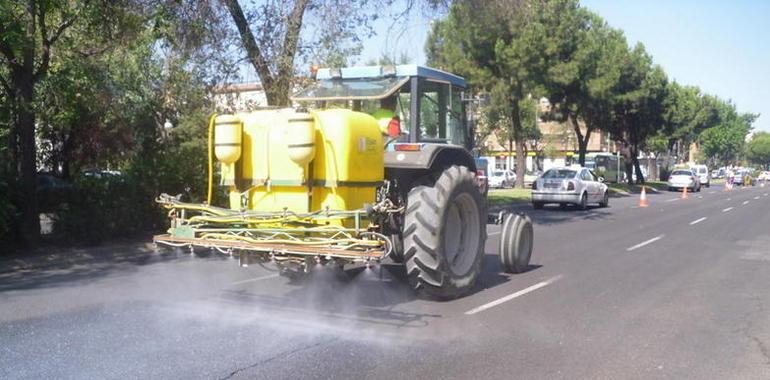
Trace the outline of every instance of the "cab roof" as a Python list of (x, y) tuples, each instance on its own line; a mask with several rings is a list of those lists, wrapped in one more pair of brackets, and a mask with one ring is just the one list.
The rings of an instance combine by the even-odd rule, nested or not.
[[(466, 88), (466, 81), (461, 77), (444, 71), (424, 66), (416, 65), (397, 65), (395, 68), (395, 77), (418, 77), (440, 81), (447, 82), (455, 86)], [(383, 73), (389, 68), (386, 66), (360, 66), (356, 67), (347, 67), (339, 69), (343, 79), (374, 78), (379, 78), (385, 76)], [(316, 78), (320, 80), (327, 79), (332, 79), (332, 70), (338, 69), (324, 68), (320, 68), (317, 73)], [(391, 69), (395, 66), (390, 66)]]

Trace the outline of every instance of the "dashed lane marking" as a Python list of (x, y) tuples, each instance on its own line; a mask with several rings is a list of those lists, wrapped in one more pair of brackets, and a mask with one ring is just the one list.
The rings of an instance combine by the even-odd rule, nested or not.
[(723, 209), (722, 212), (727, 212), (733, 209), (733, 207), (730, 207)]
[(717, 192), (713, 191), (710, 191), (709, 194), (714, 194)]
[(680, 200), (682, 198), (671, 198), (673, 199), (669, 199), (664, 202), (671, 202)]
[(700, 218), (689, 223), (690, 225), (694, 225), (703, 221), (707, 219), (707, 217), (704, 217)]
[(531, 286), (495, 300), (470, 310), (465, 312), (465, 315), (472, 315), (491, 308), (499, 305), (534, 291), (549, 285), (559, 280), (563, 276), (559, 275), (548, 280), (540, 282)]
[(663, 238), (666, 235), (660, 235), (655, 237), (638, 244), (633, 246), (626, 249), (626, 251), (630, 252), (659, 240)]
[(756, 196), (752, 199), (757, 200), (761, 197), (760, 196)]
[(742, 205), (745, 205), (749, 203), (750, 201), (747, 200), (743, 202)]
[(271, 275), (267, 275), (250, 279), (234, 282), (230, 284), (230, 286), (242, 284), (252, 282), (260, 281), (278, 277), (280, 275), (276, 274), (269, 274)]

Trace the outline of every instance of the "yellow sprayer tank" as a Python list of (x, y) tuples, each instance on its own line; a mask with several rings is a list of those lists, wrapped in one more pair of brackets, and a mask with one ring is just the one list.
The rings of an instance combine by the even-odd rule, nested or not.
[[(327, 209), (334, 210), (353, 210), (362, 208), (365, 203), (374, 203), (376, 188), (381, 185), (384, 177), (384, 157), (382, 136), (375, 119), (370, 115), (345, 109), (333, 109), (301, 114), (290, 109), (258, 111), (217, 117), (215, 128), (215, 142), (235, 143), (237, 139), (233, 137), (219, 139), (220, 121), (242, 126), (239, 157), (235, 163), (228, 162), (236, 153), (229, 151), (215, 154), (221, 163), (222, 184), (229, 187), (231, 209), (246, 209), (262, 211), (281, 211), (308, 212)], [(226, 134), (232, 129), (224, 128)]]

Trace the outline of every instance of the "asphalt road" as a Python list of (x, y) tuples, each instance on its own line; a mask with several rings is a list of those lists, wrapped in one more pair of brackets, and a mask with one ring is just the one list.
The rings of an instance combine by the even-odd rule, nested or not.
[(110, 247), (21, 258), (0, 263), (0, 378), (147, 378), (370, 379), (577, 378), (770, 379), (770, 186), (723, 192), (721, 187), (712, 187), (683, 200), (674, 193), (649, 194), (650, 208), (637, 208), (637, 197), (611, 199), (611, 208), (584, 211), (551, 209), (528, 211), (535, 222), (536, 243), (530, 272), (511, 276), (500, 272), (496, 254), (500, 227), (491, 226), (482, 281), (472, 295), (448, 303), (418, 300), (402, 282), (400, 269), (388, 266), (357, 274), (348, 281), (338, 280), (333, 273), (322, 272), (302, 284), (295, 284), (262, 267), (238, 268), (237, 261), (216, 255), (156, 254), (143, 245)]

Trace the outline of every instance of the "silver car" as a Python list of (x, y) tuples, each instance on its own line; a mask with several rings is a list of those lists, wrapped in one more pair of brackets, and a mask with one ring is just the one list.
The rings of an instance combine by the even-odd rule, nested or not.
[(586, 168), (577, 168), (564, 167), (550, 169), (533, 182), (531, 195), (533, 207), (540, 210), (546, 203), (556, 203), (562, 205), (575, 204), (581, 209), (586, 209), (589, 203), (596, 203), (603, 207), (607, 207), (609, 203), (609, 197), (608, 186), (603, 183), (603, 178), (598, 177)]
[(667, 183), (669, 191), (677, 190), (685, 188), (688, 188), (689, 191), (700, 191), (701, 187), (700, 181), (697, 175), (690, 169), (675, 169), (670, 175)]

